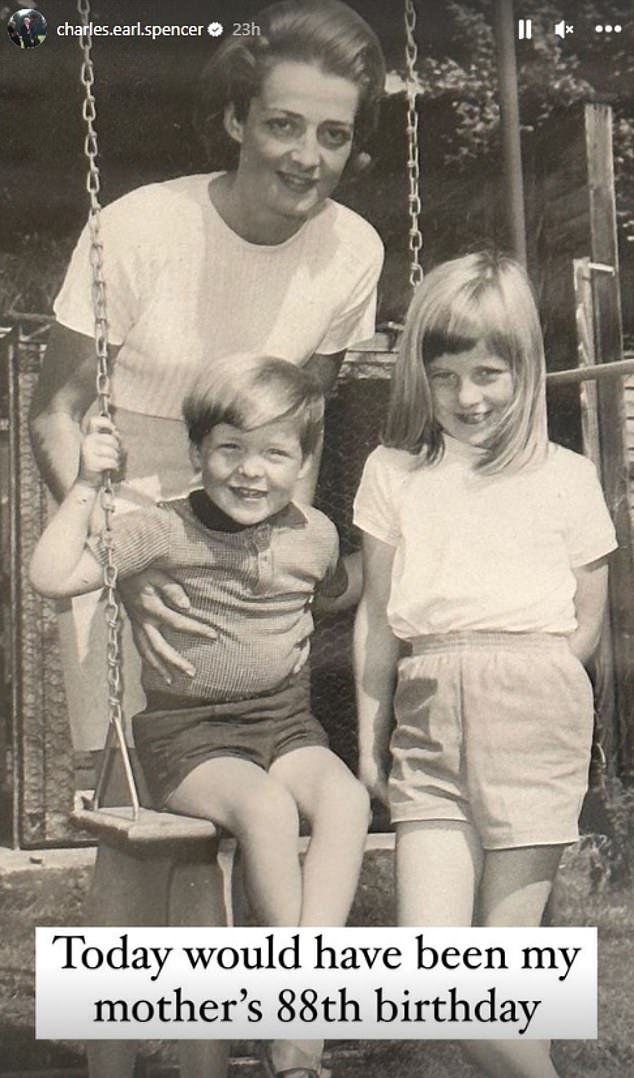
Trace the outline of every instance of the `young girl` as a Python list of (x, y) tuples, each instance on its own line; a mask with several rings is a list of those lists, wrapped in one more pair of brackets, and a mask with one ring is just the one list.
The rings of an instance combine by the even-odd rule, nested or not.
[[(364, 533), (365, 587), (354, 634), (360, 725), (360, 775), (370, 790), (389, 803), (396, 830), (398, 915), (401, 925), (539, 926), (564, 846), (578, 838), (577, 819), (586, 785), (593, 720), (593, 695), (584, 667), (597, 643), (605, 601), (607, 578), (606, 556), (615, 546), (615, 535), (591, 462), (547, 440), (543, 345), (537, 313), (525, 272), (513, 261), (481, 253), (466, 256), (436, 267), (421, 285), (412, 302), (394, 375), (384, 443), (369, 456), (355, 503), (355, 521)], [(556, 1074), (545, 1042), (479, 1041), (466, 1046), (467, 1055), (491, 1076), (553, 1078)], [(395, 719), (388, 765), (388, 742), (393, 712)]]

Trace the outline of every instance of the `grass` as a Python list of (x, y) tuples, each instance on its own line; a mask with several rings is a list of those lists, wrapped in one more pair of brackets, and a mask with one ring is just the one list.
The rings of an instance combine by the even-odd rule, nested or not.
[[(559, 875), (553, 903), (553, 923), (565, 925), (598, 925), (600, 945), (600, 1040), (559, 1042), (554, 1049), (555, 1060), (563, 1078), (621, 1078), (634, 1072), (634, 1028), (632, 976), (634, 965), (634, 894), (631, 887), (611, 887), (606, 876), (597, 883), (596, 848), (590, 840), (567, 853)], [(8, 876), (0, 882), (0, 937), (3, 941), (0, 968), (0, 1075), (15, 1072), (54, 1069), (63, 1075), (80, 1074), (84, 1056), (80, 1044), (34, 1041), (33, 928), (40, 924), (76, 924), (81, 921), (81, 906), (87, 885), (87, 869), (66, 871), (36, 871)], [(337, 1042), (334, 1047), (336, 1078), (450, 1078), (474, 1078), (475, 1073), (463, 1060), (455, 1042)], [(359, 925), (394, 923), (390, 854), (374, 853), (368, 856), (351, 923)], [(169, 1062), (174, 1060), (174, 1047), (147, 1043), (142, 1051), (147, 1059), (162, 1062), (159, 1070), (148, 1069), (150, 1074), (176, 1075)], [(250, 1054), (251, 1045), (239, 1044), (234, 1055)], [(245, 1068), (234, 1062), (234, 1069), (244, 1073)]]

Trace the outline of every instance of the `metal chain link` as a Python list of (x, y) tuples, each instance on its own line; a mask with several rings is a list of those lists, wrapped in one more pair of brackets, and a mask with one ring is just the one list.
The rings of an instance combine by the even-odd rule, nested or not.
[(413, 290), (423, 280), (423, 272), (420, 260), (420, 254), (423, 244), (423, 238), (419, 222), (422, 209), (420, 190), (420, 176), (417, 102), (417, 75), (416, 70), (418, 51), (415, 35), (416, 21), (416, 9), (414, 0), (405, 0), (405, 32), (406, 40), (405, 57), (406, 63), (407, 121), (408, 157), (407, 162), (409, 189), (408, 198), (408, 206), (410, 222), (409, 235), (410, 267), (409, 280)]
[[(78, 37), (83, 58), (80, 78), (85, 91), (82, 113), (87, 129), (84, 144), (84, 151), (88, 164), (86, 183), (90, 204), (88, 223), (91, 237), (90, 256), (95, 333), (95, 347), (97, 362), (96, 386), (100, 416), (111, 419), (111, 391), (108, 349), (108, 327), (105, 282), (103, 268), (103, 245), (100, 235), (101, 224), (99, 195), (100, 189), (100, 175), (97, 163), (98, 149), (94, 88), (94, 68), (91, 54), (92, 38), (90, 31), (90, 0), (77, 0), (77, 9), (85, 31)], [(119, 745), (135, 818), (139, 811), (139, 800), (125, 737), (122, 704), (121, 662), (120, 643), (121, 609), (116, 589), (117, 571), (114, 556), (111, 524), (115, 503), (111, 472), (105, 472), (100, 496), (105, 523), (103, 536), (107, 562), (104, 567), (104, 585), (106, 593), (105, 613), (107, 625), (107, 662), (109, 733), (106, 743), (106, 759), (95, 792), (95, 808), (98, 804), (107, 772), (113, 729)]]

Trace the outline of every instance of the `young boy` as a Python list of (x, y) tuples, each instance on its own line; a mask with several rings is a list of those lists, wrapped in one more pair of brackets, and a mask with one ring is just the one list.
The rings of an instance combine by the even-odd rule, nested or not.
[[(154, 564), (167, 572), (185, 588), (195, 616), (212, 626), (217, 637), (211, 641), (173, 631), (169, 640), (187, 659), (193, 674), (176, 673), (168, 686), (156, 670), (144, 663), (143, 680), (148, 709), (132, 720), (137, 751), (155, 807), (212, 820), (235, 836), (241, 847), (249, 896), (260, 921), (271, 926), (344, 925), (357, 884), (368, 821), (368, 798), (363, 787), (328, 746), (325, 732), (310, 712), (307, 661), (313, 627), (311, 605), (316, 592), (337, 597), (348, 585), (338, 559), (338, 537), (333, 524), (315, 508), (293, 504), (293, 488), (308, 468), (323, 427), (323, 397), (310, 376), (291, 363), (270, 357), (239, 355), (216, 362), (196, 380), (183, 405), (194, 468), (201, 472), (202, 486), (188, 496), (115, 517), (112, 523), (114, 558), (120, 580)], [(106, 553), (103, 537), (88, 534), (103, 471), (120, 468), (121, 446), (112, 422), (94, 418), (82, 445), (80, 475), (37, 544), (31, 566), (32, 586), (53, 599), (91, 591), (101, 586)], [(301, 870), (297, 853), (298, 816), (308, 820), (312, 838)]]

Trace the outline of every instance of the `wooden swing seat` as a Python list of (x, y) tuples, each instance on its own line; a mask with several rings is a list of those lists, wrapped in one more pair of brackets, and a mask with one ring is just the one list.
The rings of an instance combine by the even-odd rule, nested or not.
[(160, 843), (183, 843), (216, 840), (220, 837), (218, 830), (211, 821), (148, 809), (141, 807), (136, 814), (131, 806), (110, 806), (94, 808), (84, 803), (75, 807), (70, 818), (75, 826), (96, 836), (99, 841), (118, 846), (147, 846)]
[[(101, 842), (122, 849), (126, 847), (137, 848), (138, 852), (147, 852), (151, 846), (162, 844), (188, 844), (214, 841), (227, 853), (236, 847), (235, 839), (225, 831), (216, 827), (211, 821), (169, 813), (141, 807), (136, 816), (130, 805), (92, 808), (88, 795), (79, 795), (79, 802), (70, 814), (70, 821), (77, 828), (93, 835)], [(366, 839), (365, 850), (392, 848), (394, 841), (394, 833), (369, 833)], [(305, 854), (309, 843), (309, 836), (301, 834), (298, 840), (298, 851)]]

